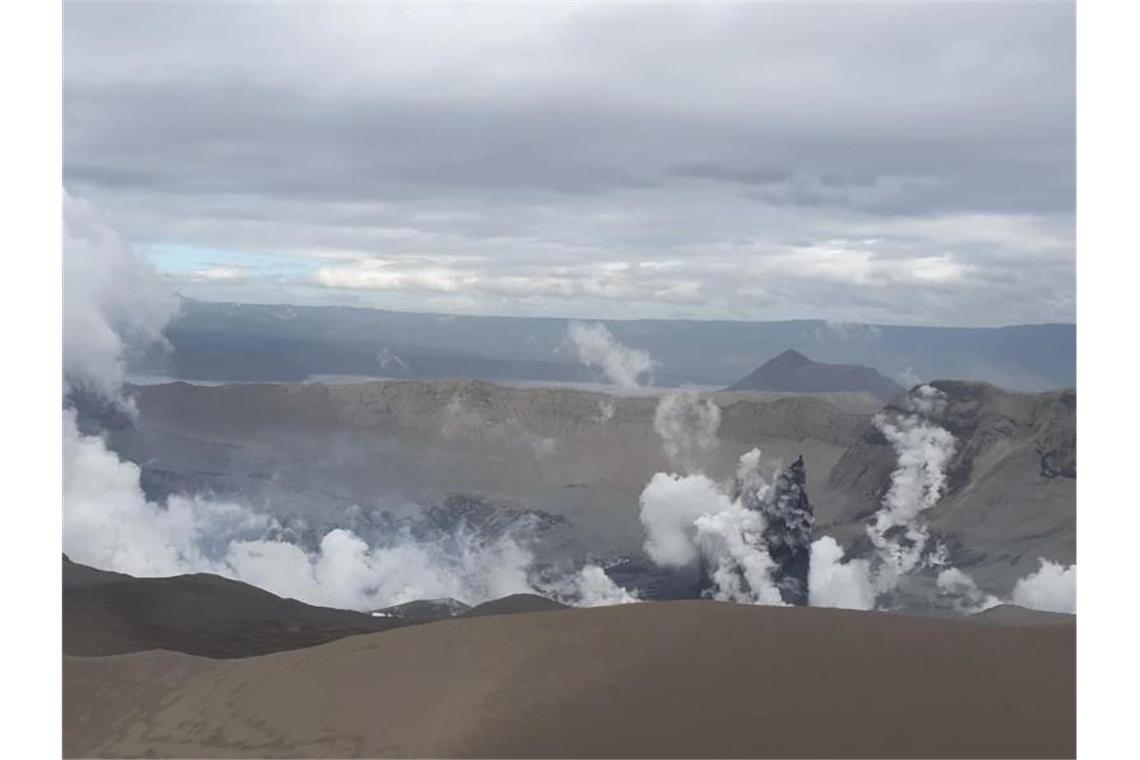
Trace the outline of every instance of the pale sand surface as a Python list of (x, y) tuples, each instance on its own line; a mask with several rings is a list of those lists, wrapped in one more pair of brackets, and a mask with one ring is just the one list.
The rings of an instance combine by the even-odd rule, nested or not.
[(66, 756), (297, 757), (403, 756), (600, 757), (1072, 757), (1075, 753), (1075, 625), (999, 625), (809, 608), (785, 609), (690, 601), (461, 619), (355, 637), (305, 649), (225, 662), (160, 651), (64, 661), (64, 744)]

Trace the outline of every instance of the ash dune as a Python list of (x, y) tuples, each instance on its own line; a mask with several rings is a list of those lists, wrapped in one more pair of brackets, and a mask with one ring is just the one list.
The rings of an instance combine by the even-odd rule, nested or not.
[(1075, 752), (1075, 625), (997, 625), (807, 608), (775, 608), (693, 601), (450, 620), (349, 638), (314, 648), (222, 662), (162, 651), (98, 658), (64, 658), (64, 756), (299, 757), (427, 756), (484, 757), (1071, 757)]
[(319, 607), (275, 595), (249, 584), (208, 573), (149, 578), (105, 571), (71, 561), (65, 554), (63, 558), (63, 654), (69, 656), (91, 657), (161, 650), (218, 659), (241, 658), (314, 646), (342, 638), (457, 617), (474, 617), (567, 609), (565, 605), (536, 594), (515, 594), (470, 607), (453, 599), (417, 600), (380, 610), (376, 615), (341, 609)]

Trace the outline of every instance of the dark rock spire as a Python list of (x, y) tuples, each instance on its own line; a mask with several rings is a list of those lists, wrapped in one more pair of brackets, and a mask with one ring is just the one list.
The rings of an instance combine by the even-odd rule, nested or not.
[(808, 577), (812, 528), (814, 523), (814, 516), (806, 491), (806, 476), (803, 456), (799, 457), (779, 475), (768, 497), (758, 505), (767, 522), (763, 535), (769, 554), (777, 566), (773, 578), (785, 603), (805, 606), (808, 601)]
[[(737, 481), (734, 496), (744, 507), (761, 513), (765, 521), (765, 528), (760, 538), (775, 565), (771, 573), (772, 579), (785, 603), (800, 606), (808, 604), (808, 577), (814, 516), (806, 491), (806, 475), (803, 457), (799, 456), (790, 466), (780, 473), (770, 488), (754, 472)], [(700, 584), (703, 596), (712, 596), (714, 584), (702, 555), (700, 570)], [(742, 577), (742, 584), (747, 585)]]

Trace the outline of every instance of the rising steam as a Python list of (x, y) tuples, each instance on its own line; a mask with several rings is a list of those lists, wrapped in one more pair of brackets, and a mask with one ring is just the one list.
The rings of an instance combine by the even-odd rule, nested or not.
[(1034, 609), (1076, 614), (1076, 564), (1066, 567), (1040, 557), (1038, 571), (1018, 581), (1013, 591), (1012, 600), (1014, 604)]
[[(451, 597), (470, 604), (519, 592), (536, 592), (582, 606), (636, 602), (638, 596), (615, 584), (602, 568), (591, 563), (552, 577), (537, 570), (533, 548), (526, 530), (481, 536), (460, 526), (445, 537), (425, 537), (401, 528), (377, 537), (337, 526), (303, 543), (274, 517), (241, 504), (178, 493), (161, 502), (148, 500), (140, 485), (141, 469), (110, 451), (101, 437), (81, 432), (75, 408), (63, 409), (64, 549), (75, 561), (144, 577), (210, 571), (310, 603), (373, 610), (417, 599)], [(741, 456), (735, 481), (719, 484), (702, 471), (717, 445), (720, 411), (714, 400), (681, 390), (663, 395), (655, 411), (654, 426), (674, 472), (656, 472), (639, 496), (647, 557), (661, 567), (700, 566), (708, 597), (758, 604), (802, 603), (803, 580), (789, 585), (787, 565), (807, 558), (813, 520), (803, 492), (803, 462), (796, 463), (771, 484), (761, 471), (758, 449)], [(941, 499), (957, 441), (939, 422), (947, 405), (944, 394), (928, 384), (911, 391), (902, 407), (875, 416), (874, 423), (898, 457), (888, 490), (866, 531), (873, 552), (865, 558), (847, 558), (836, 539), (825, 535), (810, 544), (810, 567), (803, 570), (810, 605), (869, 609), (892, 606), (892, 596), (910, 574), (933, 575), (938, 593), (960, 612), (975, 612), (1000, 602), (948, 562), (948, 552), (931, 537), (924, 517)], [(82, 393), (128, 410), (134, 409), (123, 393), (124, 361), (130, 350), (164, 344), (163, 331), (179, 309), (177, 297), (147, 264), (85, 204), (64, 194), (64, 378), (69, 400)], [(655, 363), (647, 352), (622, 346), (603, 325), (574, 322), (567, 331), (582, 360), (622, 388), (636, 388), (650, 381)], [(1037, 609), (1075, 613), (1076, 569), (1042, 559), (1039, 570), (1017, 582), (1012, 603)], [(552, 452), (555, 442), (482, 417), (456, 397), (444, 412), (444, 437), (510, 439), (538, 459)], [(600, 406), (597, 419), (603, 422), (615, 416), (612, 402)]]
[[(141, 576), (162, 576), (191, 572), (209, 572), (248, 582), (272, 592), (315, 604), (370, 610), (423, 598), (451, 597), (470, 604), (519, 592), (548, 592), (581, 604), (614, 604), (637, 600), (592, 565), (555, 582), (537, 578), (526, 536), (506, 533), (492, 537), (469, 534), (461, 526), (442, 541), (398, 532), (372, 544), (345, 527), (328, 530), (313, 547), (282, 538), (290, 533), (273, 517), (239, 504), (176, 493), (161, 503), (148, 500), (140, 486), (140, 468), (109, 451), (102, 438), (79, 431), (75, 409), (63, 409), (64, 551), (76, 562)], [(141, 257), (98, 219), (87, 205), (64, 194), (65, 284), (64, 377), (69, 392), (79, 391), (131, 409), (122, 392), (124, 358), (130, 349), (162, 342), (164, 328), (177, 312), (177, 299)], [(548, 453), (552, 441), (523, 441), (538, 456)], [(459, 408), (457, 425), (467, 421)]]
[(128, 348), (164, 344), (163, 330), (179, 309), (178, 297), (158, 276), (145, 260), (134, 252), (117, 233), (99, 220), (88, 204), (63, 192), (63, 369), (65, 389), (90, 393), (121, 406), (129, 406), (120, 394), (124, 378), (123, 361)]
[(910, 414), (876, 415), (873, 422), (891, 444), (897, 456), (897, 468), (892, 472), (890, 487), (867, 533), (877, 551), (881, 563), (875, 579), (876, 589), (880, 594), (894, 590), (902, 577), (930, 558), (928, 553), (929, 531), (919, 520), (920, 515), (934, 506), (942, 496), (946, 480), (946, 467), (955, 450), (955, 438), (931, 419), (945, 410), (945, 395), (932, 386), (922, 385), (910, 392), (904, 404)]
[(694, 391), (675, 391), (663, 395), (656, 407), (654, 418), (654, 429), (662, 441), (663, 449), (673, 466), (688, 472), (696, 471), (717, 445), (717, 434), (721, 419), (720, 407), (712, 399), (702, 399)]
[(754, 450), (741, 457), (737, 481), (741, 486), (739, 495), (734, 499), (727, 489), (701, 473), (682, 476), (670, 473), (656, 473), (640, 495), (640, 519), (646, 531), (645, 551), (652, 561), (660, 566), (677, 568), (701, 562), (708, 577), (708, 595), (718, 600), (777, 605), (784, 604), (772, 572), (776, 566), (767, 550), (763, 535), (766, 525), (763, 513), (748, 506), (747, 501), (761, 501), (769, 498), (771, 488), (759, 471), (760, 451)]
[[(954, 436), (933, 421), (945, 410), (945, 395), (932, 386), (924, 385), (913, 390), (905, 400), (901, 411), (876, 415), (872, 422), (894, 449), (897, 459), (889, 488), (866, 531), (875, 551), (872, 559), (843, 561), (840, 546), (830, 537), (819, 538), (812, 547), (811, 592), (812, 605), (873, 609), (882, 597), (896, 590), (905, 576), (919, 569), (945, 564), (944, 551), (931, 550), (929, 531), (921, 519), (922, 514), (938, 503), (945, 486), (947, 465), (954, 453)], [(938, 586), (946, 593), (966, 591), (965, 574), (957, 570)]]
[[(946, 486), (946, 470), (957, 445), (952, 434), (936, 423), (946, 410), (946, 396), (930, 384), (914, 388), (905, 400), (901, 412), (877, 415), (873, 422), (889, 442), (897, 455), (897, 465), (891, 476), (891, 484), (866, 532), (875, 550), (871, 559), (843, 560), (843, 551), (835, 540), (825, 535), (813, 544), (810, 577), (810, 596), (812, 605), (867, 609), (891, 605), (886, 601), (908, 575), (920, 571), (938, 571), (934, 586), (951, 609), (971, 615), (1002, 603), (1001, 599), (983, 591), (963, 570), (950, 566), (946, 547), (933, 543), (922, 515), (937, 504)], [(1075, 565), (1067, 568), (1042, 559), (1040, 571), (1018, 581), (1011, 600), (1014, 604), (1040, 610), (1075, 612)]]
[(625, 389), (633, 389), (650, 384), (655, 363), (648, 352), (626, 346), (617, 340), (603, 323), (570, 322), (566, 334), (576, 350), (579, 360), (584, 364), (602, 372), (611, 383)]

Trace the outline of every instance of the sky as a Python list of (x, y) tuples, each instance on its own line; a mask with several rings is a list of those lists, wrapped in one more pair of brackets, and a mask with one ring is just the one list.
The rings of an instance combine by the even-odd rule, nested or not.
[(1075, 321), (1075, 20), (1071, 3), (844, 3), (834, 4), (347, 4), (262, 3), (126, 4), (67, 3), (64, 12), (64, 186), (71, 195), (86, 200), (188, 297), (219, 301), (355, 305), (430, 312), (595, 318), (824, 319), (840, 322), (973, 326)]

